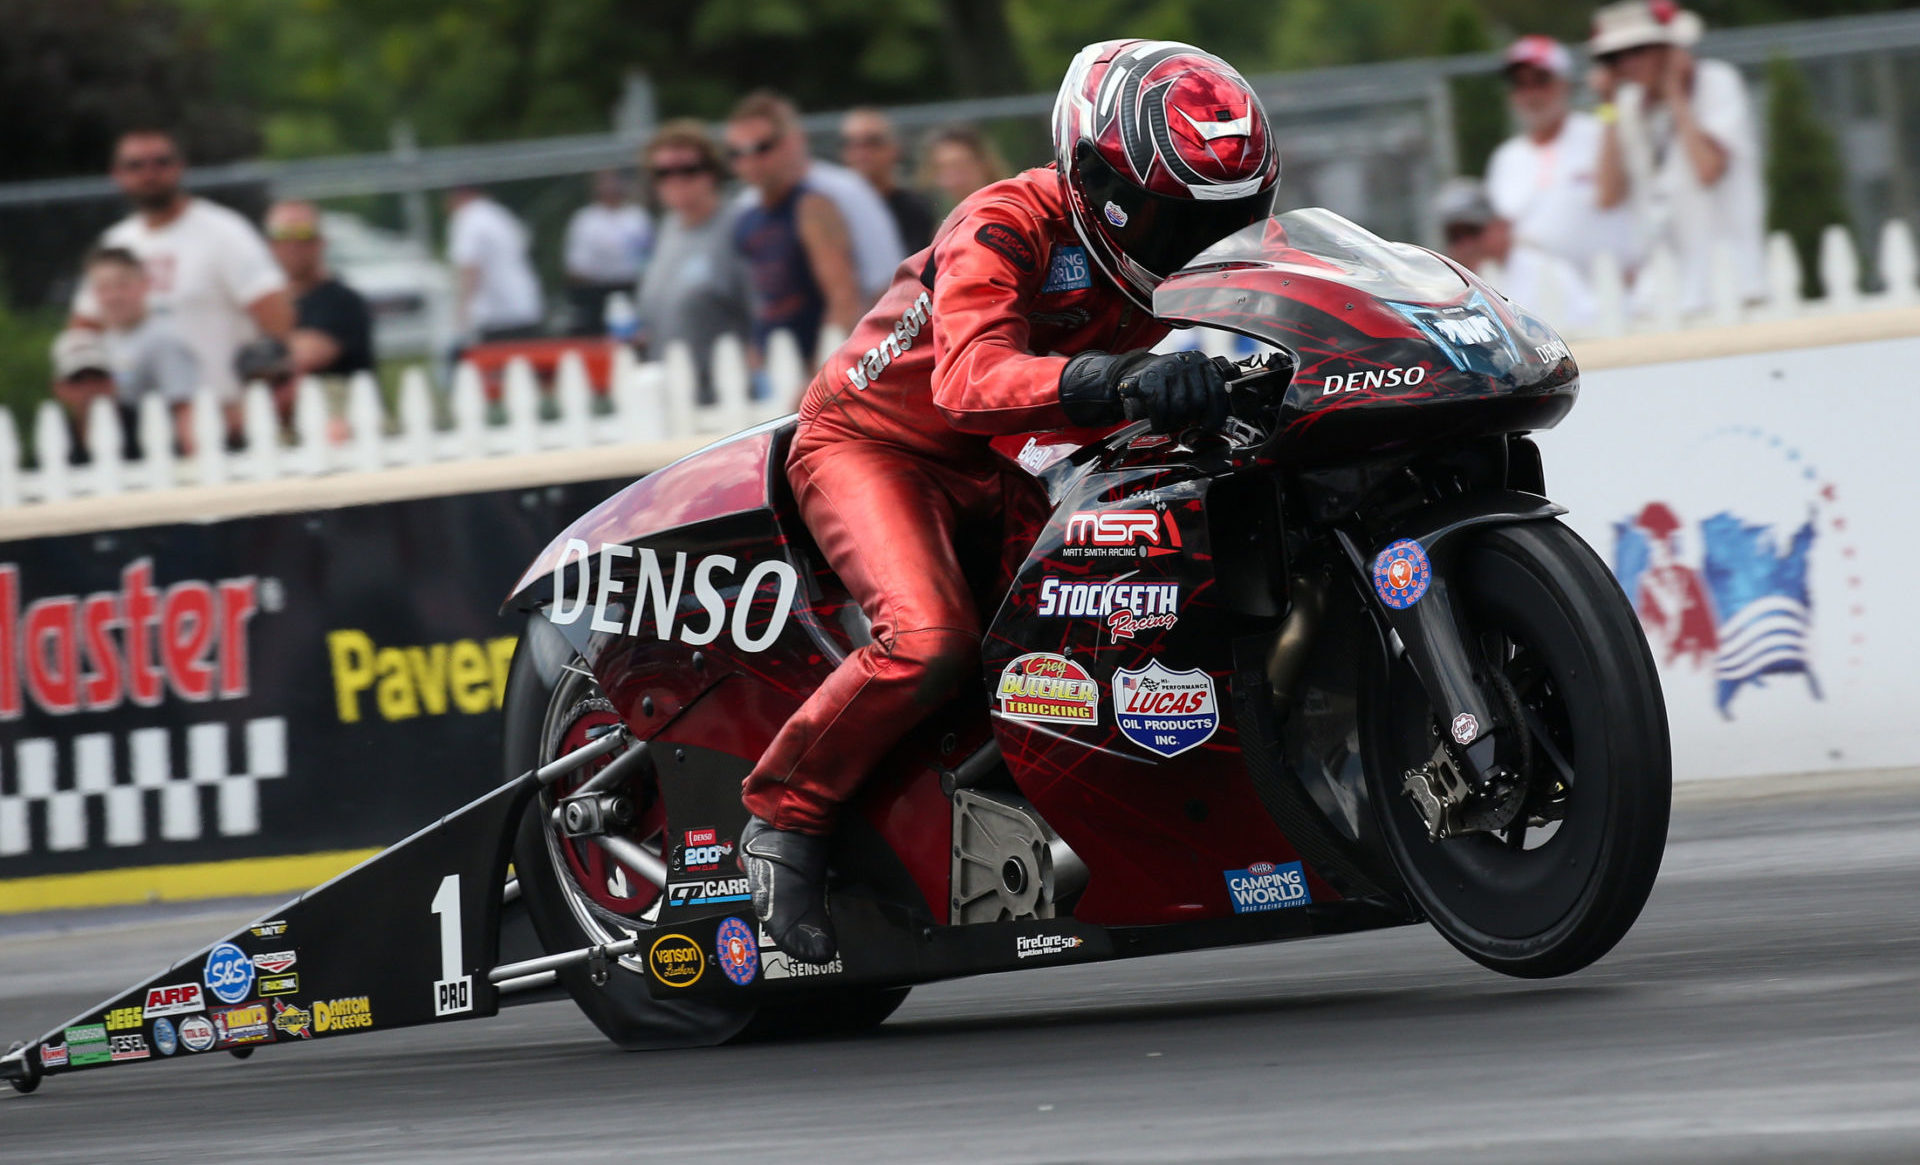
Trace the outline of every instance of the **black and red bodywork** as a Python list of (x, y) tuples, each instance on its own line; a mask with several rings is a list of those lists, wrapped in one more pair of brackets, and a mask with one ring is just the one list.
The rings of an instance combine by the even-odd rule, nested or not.
[[(1084, 862), (1088, 876), (1067, 918), (1003, 925), (1081, 935), (1067, 959), (1418, 921), (1368, 832), (1356, 756), (1336, 761), (1320, 745), (1353, 736), (1356, 668), (1323, 676), (1283, 733), (1267, 666), (1291, 609), (1294, 573), (1329, 569), (1297, 532), (1424, 449), (1475, 444), (1498, 451), (1500, 485), (1540, 486), (1516, 432), (1551, 426), (1572, 406), (1578, 376), (1557, 335), (1468, 275), (1428, 254), (1402, 301), (1367, 292), (1381, 259), (1346, 251), (1338, 219), (1306, 211), (1256, 228), (1260, 236), (1218, 246), (1164, 286), (1155, 305), (1165, 318), (1231, 329), (1282, 348), (1260, 375), (1260, 440), (1148, 436), (1139, 426), (998, 440), (1011, 472), (1030, 476), (1034, 504), (1011, 508), (1002, 544), (1028, 553), (982, 556), (983, 683), (910, 737), (866, 783), (840, 840), (839, 868), (863, 870), (870, 883), (836, 897), (836, 918), (852, 917), (864, 892), (876, 895), (873, 925), (843, 922), (846, 981), (904, 982), (1017, 964), (1012, 941), (978, 924), (953, 948), (927, 938), (948, 928), (952, 861), (951, 771), (992, 736), (1013, 786)], [(549, 622), (585, 662), (628, 726), (660, 755), (669, 832), (712, 828), (731, 841), (745, 823), (738, 784), (798, 704), (864, 636), (865, 621), (811, 544), (783, 478), (790, 421), (743, 433), (637, 483), (564, 531), (515, 588), (516, 605), (552, 612), (556, 595), (573, 617)], [(604, 546), (650, 548), (660, 560), (726, 555), (735, 581), (756, 563), (781, 562), (798, 582), (789, 607), (769, 583), (747, 596), (721, 588), (728, 612), (746, 602), (750, 642), (780, 626), (766, 647), (746, 652), (728, 636), (694, 647), (633, 618), (628, 601), (642, 586), (631, 556), (600, 562)], [(1114, 672), (1155, 661), (1174, 671), (1204, 670), (1218, 694), (1219, 726), (1201, 746), (1164, 758), (1122, 735), (1111, 712)], [(1071, 659), (1099, 685), (1099, 715), (1089, 724), (1039, 724), (1000, 715), (990, 694), (1013, 660), (1036, 652)], [(1104, 580), (1125, 570), (1132, 581), (1176, 584), (1179, 614), (1173, 625), (1119, 637), (1099, 619), (1040, 616), (1045, 581)], [(1301, 860), (1313, 903), (1304, 909), (1235, 915), (1224, 872)], [(1066, 543), (1077, 514), (1155, 513), (1164, 531), (1124, 559), (1071, 556)], [(738, 910), (668, 906), (659, 922), (693, 931)], [(699, 601), (683, 594), (674, 625), (705, 619)], [(1526, 516), (1553, 510), (1534, 496), (1512, 506)], [(592, 629), (589, 614), (602, 605), (611, 631)], [(1454, 701), (1496, 723), (1492, 708)], [(738, 990), (716, 975), (704, 989)]]

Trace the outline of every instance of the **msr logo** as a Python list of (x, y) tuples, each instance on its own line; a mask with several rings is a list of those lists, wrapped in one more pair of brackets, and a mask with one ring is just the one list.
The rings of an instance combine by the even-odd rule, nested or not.
[(1177, 525), (1171, 516), (1152, 509), (1076, 511), (1067, 520), (1063, 541), (1063, 557), (1152, 557), (1179, 553), (1181, 544)]

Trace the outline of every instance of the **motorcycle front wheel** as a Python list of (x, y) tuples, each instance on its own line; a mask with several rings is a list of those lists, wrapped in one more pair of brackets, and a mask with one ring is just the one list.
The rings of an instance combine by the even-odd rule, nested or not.
[(1373, 756), (1366, 766), (1384, 837), (1411, 894), (1443, 936), (1472, 959), (1509, 975), (1538, 979), (1577, 972), (1609, 951), (1631, 928), (1652, 889), (1663, 855), (1671, 804), (1671, 759), (1665, 710), (1655, 666), (1634, 612), (1606, 566), (1576, 534), (1555, 520), (1486, 528), (1458, 550), (1447, 571), (1464, 637), (1477, 655), (1482, 681), (1526, 731), (1503, 744), (1505, 763), (1526, 773), (1528, 800), (1505, 829), (1430, 841), (1425, 820), (1402, 789), (1404, 775), (1432, 759), (1445, 727), (1404, 658), (1390, 659), (1376, 674), (1368, 702)]

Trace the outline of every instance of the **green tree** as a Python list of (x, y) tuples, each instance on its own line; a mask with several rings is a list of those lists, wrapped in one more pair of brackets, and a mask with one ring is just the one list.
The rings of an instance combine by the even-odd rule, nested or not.
[(1834, 136), (1818, 115), (1810, 87), (1801, 69), (1783, 57), (1775, 56), (1767, 67), (1769, 146), (1766, 173), (1769, 230), (1784, 230), (1792, 240), (1801, 263), (1803, 295), (1823, 295), (1818, 265), (1820, 235), (1828, 224), (1846, 224), (1849, 219), (1843, 194), (1844, 174)]

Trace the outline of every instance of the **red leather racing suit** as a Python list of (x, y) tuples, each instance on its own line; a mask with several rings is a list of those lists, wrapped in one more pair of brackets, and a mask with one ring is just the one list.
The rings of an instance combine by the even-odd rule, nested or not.
[(1090, 350), (1118, 352), (1150, 346), (1167, 331), (1104, 279), (1075, 234), (1055, 171), (1049, 166), (988, 186), (958, 205), (926, 250), (903, 261), (890, 287), (837, 352), (829, 356), (803, 397), (787, 470), (801, 514), (824, 555), (871, 622), (871, 642), (850, 654), (783, 727), (744, 784), (745, 807), (777, 828), (825, 834), (833, 815), (883, 754), (977, 671), (981, 626), (953, 544), (960, 524), (999, 520), (1006, 471), (987, 443), (991, 436), (1065, 428), (1057, 387), (1068, 356)]

